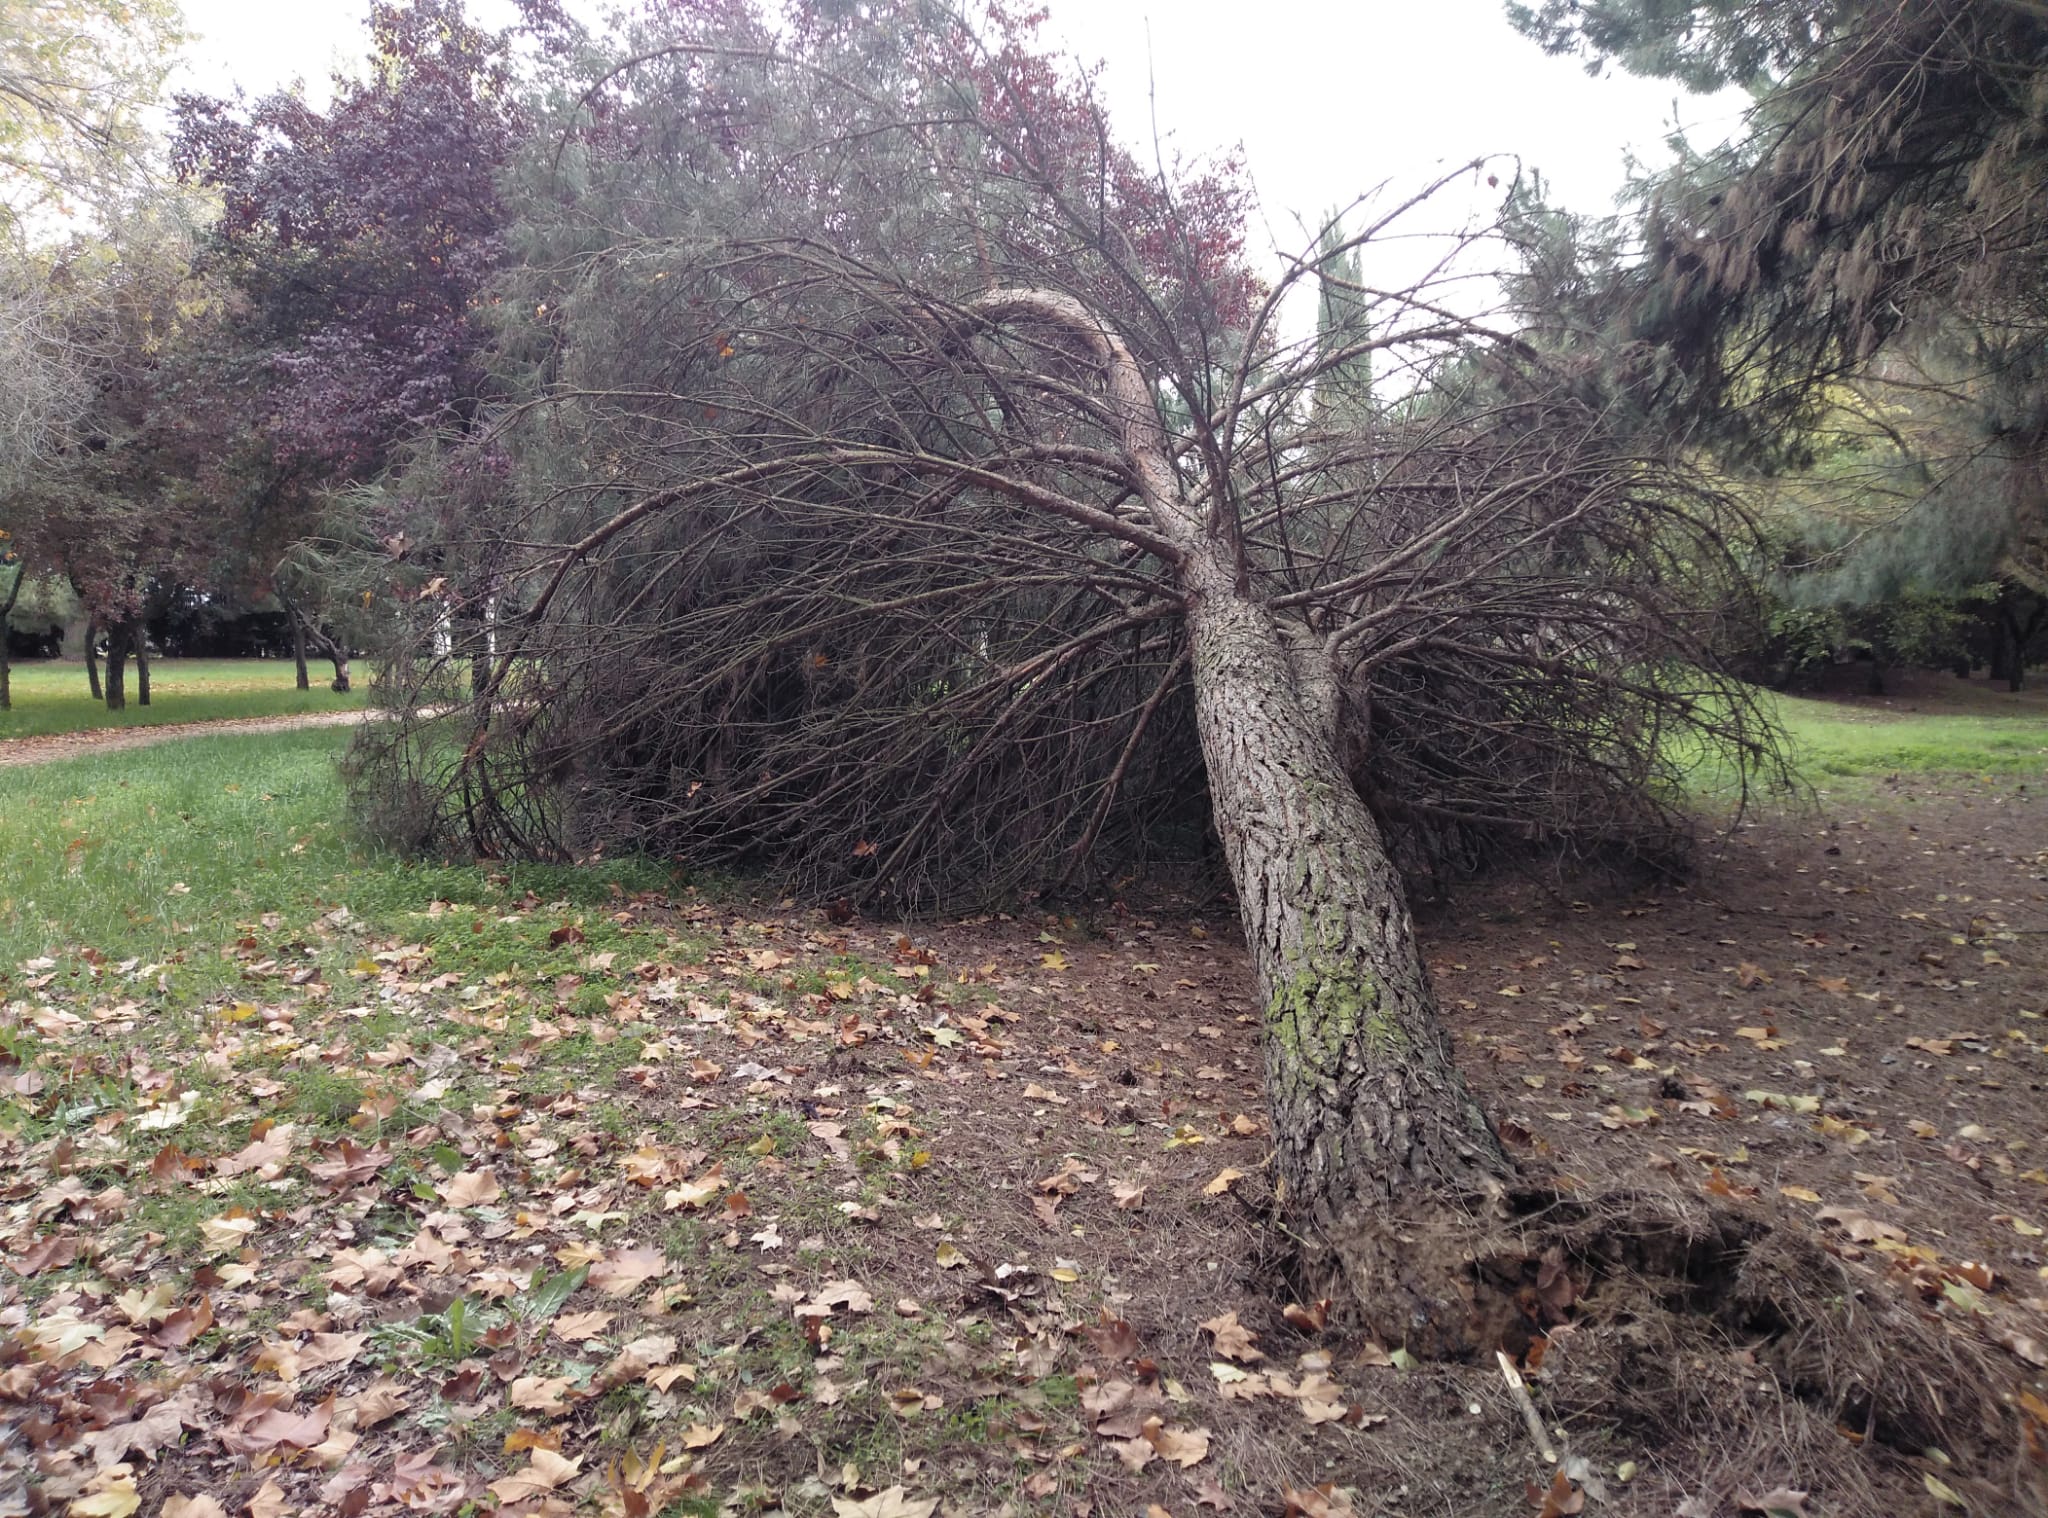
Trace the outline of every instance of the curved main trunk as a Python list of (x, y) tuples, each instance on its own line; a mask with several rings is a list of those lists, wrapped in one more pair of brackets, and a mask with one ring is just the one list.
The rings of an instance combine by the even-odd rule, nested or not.
[(1237, 594), (1221, 561), (1200, 555), (1187, 564), (1198, 726), (1215, 812), (1256, 971), (1283, 1203), (1302, 1227), (1312, 1256), (1339, 1275), (1375, 1332), (1426, 1353), (1459, 1353), (1483, 1347), (1485, 1308), (1473, 1298), (1470, 1247), (1484, 1230), (1472, 1224), (1512, 1172), (1494, 1133), (1459, 1076), (1416, 940), (1405, 891), (1375, 820), (1346, 774), (1337, 749), (1338, 697), (1319, 648), (1294, 644), (1270, 613)]

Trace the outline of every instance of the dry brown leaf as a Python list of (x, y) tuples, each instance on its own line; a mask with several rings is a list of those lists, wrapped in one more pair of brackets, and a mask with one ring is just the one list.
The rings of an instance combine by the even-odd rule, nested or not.
[(1142, 1436), (1161, 1457), (1186, 1469), (1200, 1463), (1209, 1454), (1211, 1435), (1207, 1429), (1186, 1429), (1166, 1424), (1156, 1416), (1147, 1420), (1142, 1429)]
[(550, 1325), (550, 1332), (556, 1337), (572, 1343), (579, 1343), (600, 1336), (616, 1315), (607, 1311), (590, 1311), (560, 1316)]
[(567, 1458), (556, 1452), (537, 1447), (529, 1453), (529, 1465), (518, 1472), (490, 1484), (490, 1490), (506, 1503), (522, 1501), (554, 1491), (577, 1473), (582, 1463), (581, 1458)]
[(571, 1382), (565, 1377), (546, 1378), (534, 1376), (517, 1377), (512, 1383), (509, 1394), (510, 1406), (551, 1415), (567, 1412), (567, 1405), (564, 1399)]
[(939, 1505), (937, 1499), (912, 1499), (900, 1484), (885, 1489), (864, 1500), (839, 1497), (831, 1500), (835, 1518), (930, 1518)]
[(588, 1283), (610, 1295), (621, 1296), (630, 1294), (648, 1281), (665, 1273), (668, 1267), (666, 1257), (658, 1248), (617, 1249), (592, 1265)]
[(1242, 1325), (1234, 1309), (1216, 1318), (1203, 1322), (1200, 1326), (1211, 1334), (1216, 1353), (1243, 1363), (1252, 1363), (1265, 1359), (1264, 1353), (1255, 1347), (1257, 1335)]
[(460, 1209), (482, 1205), (498, 1200), (504, 1194), (493, 1169), (458, 1172), (439, 1188), (439, 1195), (449, 1206)]
[(200, 1493), (189, 1495), (174, 1495), (166, 1499), (159, 1511), (159, 1518), (227, 1518), (226, 1510), (216, 1498), (209, 1494)]

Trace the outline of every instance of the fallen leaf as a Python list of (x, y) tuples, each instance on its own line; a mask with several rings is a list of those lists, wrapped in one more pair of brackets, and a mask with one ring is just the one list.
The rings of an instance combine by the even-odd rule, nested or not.
[(439, 1190), (439, 1196), (451, 1207), (459, 1209), (484, 1205), (497, 1200), (502, 1196), (502, 1188), (494, 1172), (488, 1169), (480, 1171), (462, 1171), (452, 1176)]
[(524, 1501), (555, 1490), (577, 1473), (582, 1463), (581, 1458), (570, 1459), (542, 1447), (530, 1451), (528, 1465), (518, 1472), (490, 1484), (489, 1489), (505, 1503)]
[(837, 1518), (930, 1518), (939, 1505), (937, 1499), (913, 1499), (908, 1497), (904, 1487), (895, 1484), (864, 1500), (845, 1498), (832, 1498), (832, 1507)]
[(1216, 1318), (1203, 1322), (1200, 1326), (1211, 1334), (1216, 1352), (1228, 1358), (1245, 1363), (1252, 1363), (1265, 1358), (1263, 1352), (1256, 1348), (1256, 1335), (1241, 1324), (1234, 1309)]

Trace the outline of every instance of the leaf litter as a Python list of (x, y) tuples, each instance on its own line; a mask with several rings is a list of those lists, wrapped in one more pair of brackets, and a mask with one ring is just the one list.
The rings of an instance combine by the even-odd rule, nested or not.
[[(1348, 1339), (1329, 1302), (1293, 1303), (1259, 1265), (1271, 1183), (1253, 1007), (1230, 935), (1176, 907), (1153, 916), (956, 924), (924, 935), (688, 896), (622, 900), (601, 939), (564, 904), (530, 901), (492, 923), (547, 945), (535, 969), (455, 970), (444, 929), (484, 919), (455, 902), (388, 924), (329, 914), (256, 923), (223, 951), (242, 969), (237, 997), (181, 1007), (155, 967), (75, 958), (19, 966), (0, 1015), (8, 1231), (0, 1240), (0, 1411), (21, 1434), (0, 1456), (44, 1511), (113, 1518), (136, 1512), (590, 1512), (640, 1517), (692, 1499), (733, 1510), (897, 1514), (1015, 1509), (1402, 1511), (1385, 1479), (1311, 1479), (1379, 1469), (1456, 1492), (1505, 1459), (1560, 1513), (1594, 1488), (1539, 1468), (1502, 1393), (1483, 1376)], [(1896, 853), (1866, 880), (1801, 860), (1809, 840), (1790, 826), (1735, 839), (1785, 891), (1763, 925), (1696, 892), (1641, 894), (1576, 915), (1432, 930), (1432, 957), (1469, 1070), (1513, 1146), (1559, 1165), (1797, 1213), (1837, 1256), (1941, 1325), (2004, 1346), (2022, 1408), (2045, 1431), (2048, 1179), (2024, 1095), (2042, 1075), (2048, 976), (2022, 925), (2031, 889), (1929, 890)], [(1698, 1496), (1669, 1458), (1622, 1481), (1651, 1452), (1624, 1429), (1593, 1432), (1610, 1511), (1669, 1512)], [(1534, 1389), (1601, 1319), (1563, 1272), (1546, 1287), (1551, 1330), (1516, 1357)], [(1969, 978), (1885, 949), (1960, 925), (2001, 951)], [(1824, 1471), (1722, 1470), (1721, 1512), (1759, 1491), (1822, 1499)], [(1977, 866), (2040, 870), (2043, 850), (1973, 848)], [(1912, 1491), (1964, 1491), (1969, 1472), (1910, 1469)]]

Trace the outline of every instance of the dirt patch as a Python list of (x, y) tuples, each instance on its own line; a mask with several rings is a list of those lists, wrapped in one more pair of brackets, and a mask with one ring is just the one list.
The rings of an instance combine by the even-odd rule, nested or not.
[(96, 729), (0, 740), (0, 767), (41, 764), (96, 753), (132, 749), (185, 738), (342, 726), (361, 721), (364, 713), (354, 710), (273, 717), (224, 719), (189, 723), (167, 723), (138, 727)]

